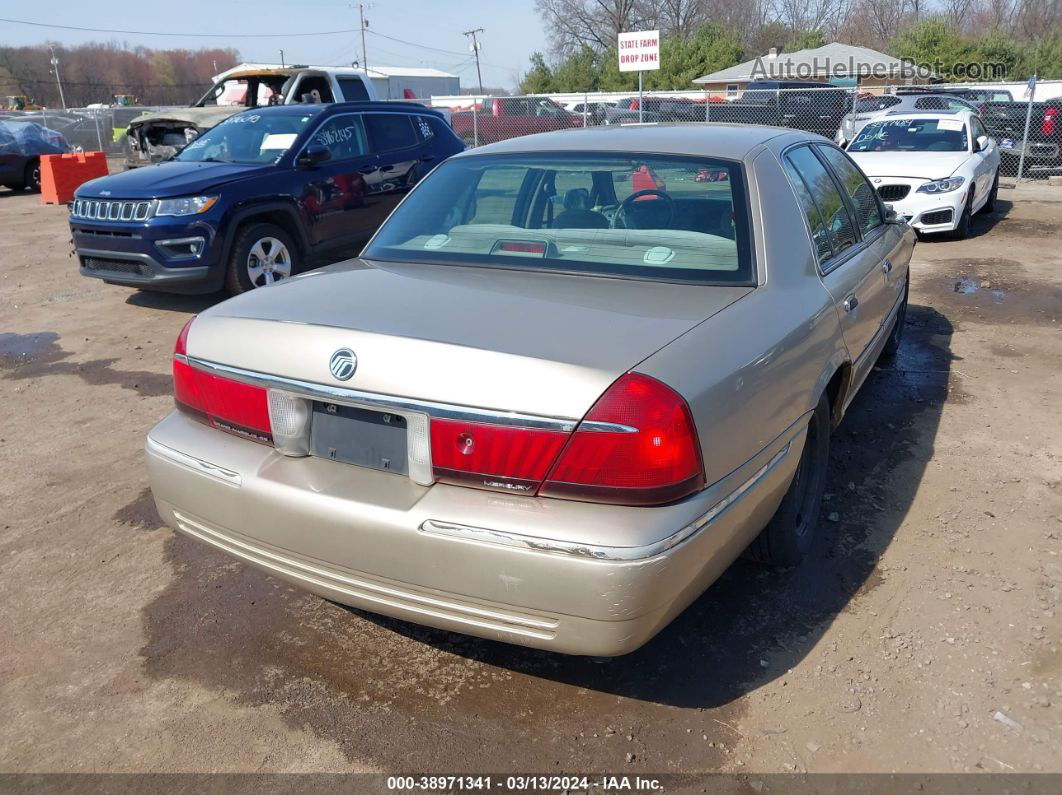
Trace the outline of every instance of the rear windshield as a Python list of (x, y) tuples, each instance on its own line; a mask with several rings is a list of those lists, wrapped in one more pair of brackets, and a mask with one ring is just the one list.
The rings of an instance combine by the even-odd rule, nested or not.
[(485, 155), (453, 159), (442, 164), (406, 199), (379, 231), (363, 254), (371, 259), (550, 270), (639, 278), (746, 284), (753, 280), (744, 178), (740, 165), (732, 161), (623, 153), (553, 153), (549, 154)]
[(960, 152), (968, 149), (966, 126), (962, 119), (895, 119), (867, 124), (847, 149), (851, 152), (919, 151)]

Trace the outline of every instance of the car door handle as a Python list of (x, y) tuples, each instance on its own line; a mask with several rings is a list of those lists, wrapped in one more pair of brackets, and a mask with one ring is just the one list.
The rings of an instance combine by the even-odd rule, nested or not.
[(423, 155), (419, 158), (420, 162), (427, 162), (431, 161), (435, 159), (434, 155), (430, 155), (426, 154), (427, 155)]
[(857, 307), (859, 303), (858, 298), (854, 295), (849, 295), (843, 302), (842, 306), (846, 312), (851, 312)]
[(881, 269), (884, 275), (888, 275), (891, 271), (893, 266), (890, 260), (886, 259), (882, 262)]

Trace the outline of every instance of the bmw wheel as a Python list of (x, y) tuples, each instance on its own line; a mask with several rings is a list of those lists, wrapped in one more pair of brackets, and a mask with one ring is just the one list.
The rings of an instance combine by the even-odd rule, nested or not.
[(269, 223), (254, 223), (241, 230), (231, 251), (226, 274), (226, 287), (230, 294), (236, 295), (256, 288), (268, 286), (291, 276), (297, 271), (297, 249), (290, 235), (279, 226)]
[(994, 212), (999, 188), (999, 171), (997, 168), (989, 195), (983, 207), (983, 212), (988, 213)]

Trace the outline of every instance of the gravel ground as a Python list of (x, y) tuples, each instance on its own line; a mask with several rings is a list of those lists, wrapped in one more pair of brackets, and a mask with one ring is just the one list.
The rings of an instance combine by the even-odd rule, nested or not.
[(803, 567), (779, 574), (740, 561), (663, 634), (637, 653), (610, 661), (565, 658), (429, 630), (346, 609), (300, 592), (161, 527), (148, 491), (141, 449), (146, 431), (171, 409), (169, 363), (174, 338), (188, 315), (220, 299), (159, 296), (107, 285), (78, 276), (62, 208), (40, 206), (36, 197), (0, 190), (0, 629), (0, 771), (566, 771), (677, 772), (710, 771), (1062, 771), (1062, 459), (1062, 188), (1004, 189), (996, 215), (977, 219), (971, 240), (917, 245), (905, 347), (895, 364), (872, 375), (834, 440), (822, 539)]

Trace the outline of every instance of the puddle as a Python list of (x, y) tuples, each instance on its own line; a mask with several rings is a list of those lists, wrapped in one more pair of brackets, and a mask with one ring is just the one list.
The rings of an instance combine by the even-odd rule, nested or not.
[(39, 332), (27, 334), (0, 333), (0, 371), (4, 371), (2, 378), (9, 380), (30, 380), (57, 375), (75, 375), (91, 386), (114, 385), (134, 391), (142, 397), (164, 396), (172, 393), (172, 380), (170, 374), (138, 370), (116, 370), (113, 366), (119, 359), (113, 358), (77, 362), (67, 361), (71, 354), (59, 345), (59, 335), (53, 332)]
[(954, 320), (994, 324), (1019, 324), (1034, 325), (1062, 323), (1062, 289), (1058, 285), (1027, 279), (1024, 265), (1014, 260), (983, 258), (956, 258), (934, 261), (933, 266), (942, 268), (949, 275), (942, 278), (930, 289), (933, 294), (932, 303)]
[(56, 332), (42, 332), (27, 334), (6, 333), (0, 333), (0, 369), (13, 369), (30, 362), (53, 357), (61, 353), (57, 343), (59, 336)]

